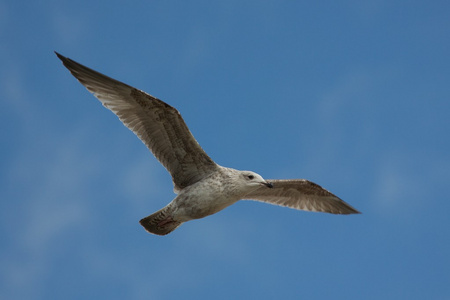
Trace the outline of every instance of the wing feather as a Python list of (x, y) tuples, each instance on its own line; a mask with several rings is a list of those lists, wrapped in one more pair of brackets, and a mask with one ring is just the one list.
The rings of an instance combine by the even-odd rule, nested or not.
[(272, 183), (273, 188), (261, 187), (245, 196), (246, 199), (255, 200), (277, 205), (284, 206), (296, 209), (308, 211), (332, 213), (333, 214), (358, 214), (359, 212), (348, 204), (336, 196), (315, 183), (302, 179), (296, 179), (292, 180), (266, 180)]
[(206, 154), (190, 132), (181, 115), (176, 109), (162, 101), (142, 91), (97, 72), (57, 53), (56, 54), (76, 79), (82, 84), (100, 100), (103, 105), (117, 115), (124, 125), (134, 132), (169, 172), (172, 176), (176, 192), (206, 177), (218, 168), (214, 161)]

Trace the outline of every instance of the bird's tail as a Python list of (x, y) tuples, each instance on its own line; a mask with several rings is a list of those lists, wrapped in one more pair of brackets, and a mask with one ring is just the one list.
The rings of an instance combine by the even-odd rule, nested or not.
[(145, 228), (147, 232), (152, 233), (158, 235), (165, 235), (171, 232), (175, 229), (182, 224), (182, 222), (176, 221), (170, 216), (170, 207), (165, 207), (160, 210), (140, 220), (140, 224)]

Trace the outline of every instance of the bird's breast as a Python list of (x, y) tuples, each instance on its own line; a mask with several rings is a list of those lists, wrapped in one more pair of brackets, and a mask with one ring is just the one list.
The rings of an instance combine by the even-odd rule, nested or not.
[(175, 211), (174, 213), (177, 220), (185, 221), (202, 218), (215, 213), (233, 204), (240, 199), (225, 189), (223, 185), (212, 183), (204, 182), (199, 184), (195, 184), (181, 191), (178, 196), (174, 200)]

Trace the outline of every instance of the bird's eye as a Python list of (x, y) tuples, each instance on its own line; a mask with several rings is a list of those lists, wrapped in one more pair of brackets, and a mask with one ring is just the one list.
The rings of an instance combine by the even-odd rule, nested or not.
[(254, 176), (252, 175), (248, 175), (248, 177), (247, 175), (248, 179), (252, 180), (253, 178), (254, 180)]

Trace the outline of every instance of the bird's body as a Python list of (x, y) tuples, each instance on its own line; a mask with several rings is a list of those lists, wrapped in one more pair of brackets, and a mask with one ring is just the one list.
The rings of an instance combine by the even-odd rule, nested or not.
[[(163, 209), (140, 221), (143, 226), (147, 227), (163, 223), (167, 221), (170, 223), (178, 222), (177, 226), (184, 222), (205, 217), (216, 213), (244, 198), (248, 194), (257, 189), (262, 185), (267, 188), (270, 184), (265, 182), (258, 174), (248, 171), (241, 171), (230, 168), (219, 166), (218, 170), (209, 176), (181, 190), (175, 198)], [(248, 184), (248, 176), (260, 177), (260, 179), (252, 184)], [(153, 222), (156, 218), (157, 222)]]
[(233, 169), (221, 167), (219, 171), (202, 180), (191, 185), (180, 191), (176, 198), (170, 204), (175, 208), (173, 211), (173, 217), (178, 220), (184, 222), (205, 217), (215, 213), (233, 204), (243, 197), (251, 191), (259, 187), (258, 185), (252, 186), (241, 185), (241, 186), (236, 185), (235, 177), (238, 176), (238, 171)]
[(326, 212), (336, 214), (350, 214), (359, 212), (333, 194), (318, 185), (303, 179), (265, 181), (259, 174), (249, 171), (241, 171), (220, 166), (213, 161), (203, 150), (192, 135), (178, 111), (166, 103), (144, 92), (88, 68), (68, 58), (56, 53), (63, 63), (80, 82), (101, 101), (103, 105), (115, 113), (124, 124), (137, 135), (171, 174), (177, 196), (165, 207), (140, 221), (141, 225), (149, 232), (161, 235), (168, 234), (184, 222), (205, 217), (215, 213), (242, 199), (250, 199), (304, 210)]

